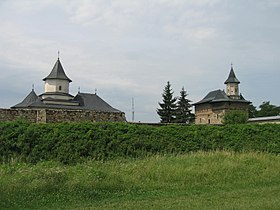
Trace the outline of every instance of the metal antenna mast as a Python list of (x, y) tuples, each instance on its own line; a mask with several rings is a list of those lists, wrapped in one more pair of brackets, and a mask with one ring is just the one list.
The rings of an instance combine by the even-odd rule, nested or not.
[(135, 112), (134, 107), (134, 98), (132, 96), (132, 122), (134, 122), (134, 116)]

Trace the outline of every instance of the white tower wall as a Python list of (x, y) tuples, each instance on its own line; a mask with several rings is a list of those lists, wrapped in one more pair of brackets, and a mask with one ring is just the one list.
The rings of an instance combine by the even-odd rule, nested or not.
[(65, 93), (69, 94), (69, 81), (65, 80), (51, 79), (47, 79), (45, 82), (45, 91), (43, 92), (47, 93), (52, 92)]

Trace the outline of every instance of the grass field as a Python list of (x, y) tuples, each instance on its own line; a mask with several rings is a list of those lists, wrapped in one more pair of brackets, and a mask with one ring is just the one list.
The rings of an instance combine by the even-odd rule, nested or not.
[(280, 209), (280, 156), (260, 153), (245, 153), (241, 154), (226, 152), (217, 152), (205, 153), (199, 152), (197, 153), (175, 156), (152, 156), (141, 160), (121, 159), (110, 161), (89, 161), (85, 163), (69, 166), (54, 162), (42, 162), (35, 165), (20, 163), (0, 164), (0, 209), (261, 209)]

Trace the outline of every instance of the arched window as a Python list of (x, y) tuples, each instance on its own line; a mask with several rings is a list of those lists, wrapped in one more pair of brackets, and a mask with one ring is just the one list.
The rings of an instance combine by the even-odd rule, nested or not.
[(62, 89), (62, 87), (60, 85), (59, 88), (60, 92)]

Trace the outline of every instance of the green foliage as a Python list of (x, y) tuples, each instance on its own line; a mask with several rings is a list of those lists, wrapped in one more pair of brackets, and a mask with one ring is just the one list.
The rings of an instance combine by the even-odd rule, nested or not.
[(177, 106), (175, 114), (175, 119), (176, 123), (188, 123), (188, 124), (194, 121), (194, 114), (191, 113), (191, 109), (192, 105), (189, 103), (191, 102), (187, 97), (188, 94), (187, 93), (184, 89), (184, 86), (180, 92), (180, 96), (178, 99)]
[(242, 110), (229, 110), (231, 111), (227, 111), (223, 117), (223, 123), (226, 124), (245, 124), (247, 122), (248, 118), (248, 113)]
[(280, 154), (280, 124), (267, 124), (263, 125), (251, 124), (243, 124), (220, 126), (177, 125), (159, 126), (152, 126), (122, 123), (71, 123), (49, 124), (33, 124), (21, 122), (0, 122), (0, 162), (16, 162), (37, 163), (43, 161), (57, 161), (66, 164), (73, 164), (91, 159), (98, 160), (110, 160), (121, 157), (130, 158), (141, 158), (155, 154), (176, 154), (200, 151), (226, 150), (235, 151), (263, 151)]
[(41, 162), (35, 165), (18, 163), (0, 165), (0, 209), (152, 209), (262, 209), (279, 209), (280, 203), (280, 156), (262, 153), (242, 153), (238, 154), (229, 152), (199, 152), (186, 155), (156, 155), (139, 160), (127, 159), (117, 159), (110, 161), (88, 161), (81, 164), (66, 166), (56, 162)]
[(257, 114), (258, 112), (256, 108), (253, 104), (250, 104), (248, 109), (249, 113), (249, 118), (253, 118), (257, 117)]
[(264, 101), (259, 107), (259, 109), (258, 109), (254, 106), (251, 103), (249, 106), (249, 118), (262, 117), (275, 116), (280, 115), (280, 106), (273, 105), (268, 101)]
[(172, 90), (170, 82), (168, 81), (166, 86), (165, 87), (162, 95), (163, 99), (163, 103), (159, 103), (160, 108), (158, 109), (157, 110), (158, 115), (160, 116), (162, 124), (163, 123), (170, 123), (175, 122), (176, 106), (176, 101), (177, 99), (173, 97), (174, 92)]
[(260, 108), (257, 113), (256, 116), (257, 117), (258, 117), (275, 116), (280, 115), (280, 107), (273, 105), (272, 106), (268, 100), (267, 102), (263, 102), (259, 107)]

